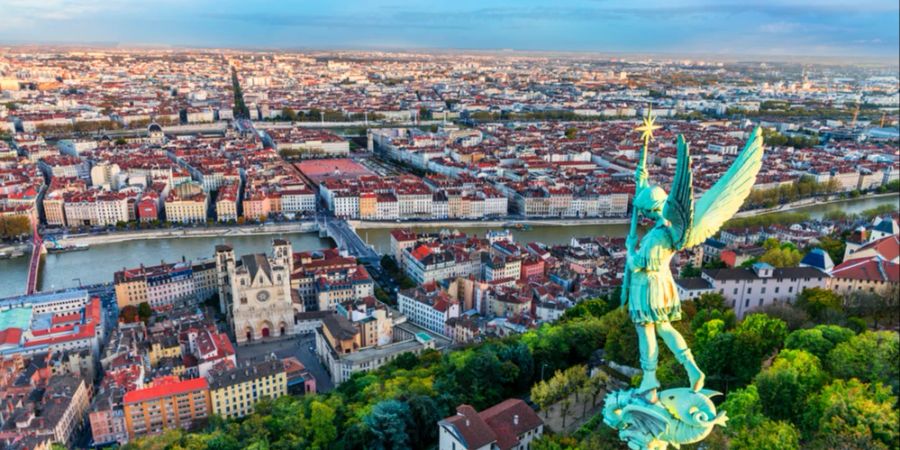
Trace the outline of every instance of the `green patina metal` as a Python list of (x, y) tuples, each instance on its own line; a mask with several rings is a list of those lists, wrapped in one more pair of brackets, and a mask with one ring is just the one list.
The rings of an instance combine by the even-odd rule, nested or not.
[[(649, 184), (645, 158), (657, 124), (649, 113), (637, 130), (642, 132), (643, 143), (635, 174), (636, 188), (630, 232), (626, 240), (627, 258), (622, 290), (622, 299), (636, 328), (639, 341), (642, 381), (638, 388), (614, 392), (607, 397), (604, 412), (604, 422), (619, 431), (620, 438), (628, 443), (630, 448), (658, 450), (700, 441), (707, 436), (715, 425), (724, 425), (727, 418), (723, 412), (718, 413), (709, 397), (719, 394), (703, 389), (705, 376), (696, 363), (684, 339), (671, 323), (681, 318), (681, 307), (670, 266), (670, 260), (676, 252), (698, 245), (715, 234), (726, 221), (734, 216), (752, 189), (761, 166), (763, 153), (763, 140), (760, 128), (753, 130), (743, 150), (720, 180), (696, 201), (694, 195), (689, 144), (679, 135), (677, 143), (677, 166), (670, 193)], [(657, 392), (660, 386), (656, 374), (658, 355), (657, 336), (661, 338), (687, 372), (691, 386)], [(638, 238), (637, 227), (642, 216), (655, 223), (642, 237)]]

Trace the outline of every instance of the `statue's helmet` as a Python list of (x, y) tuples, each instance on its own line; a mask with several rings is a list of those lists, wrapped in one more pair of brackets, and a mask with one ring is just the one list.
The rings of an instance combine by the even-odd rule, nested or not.
[(660, 211), (662, 210), (667, 198), (667, 193), (661, 188), (657, 186), (651, 186), (641, 190), (641, 191), (634, 200), (634, 207), (642, 211)]

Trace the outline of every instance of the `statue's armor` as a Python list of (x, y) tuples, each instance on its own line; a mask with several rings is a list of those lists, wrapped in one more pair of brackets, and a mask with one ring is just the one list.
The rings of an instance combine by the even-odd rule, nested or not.
[(670, 268), (670, 262), (674, 252), (671, 235), (666, 225), (659, 223), (641, 239), (640, 246), (633, 254), (629, 254), (629, 266), (635, 270), (631, 275), (629, 289), (631, 293), (629, 300), (629, 314), (634, 323), (655, 323), (663, 321), (676, 321), (681, 319), (681, 304)]

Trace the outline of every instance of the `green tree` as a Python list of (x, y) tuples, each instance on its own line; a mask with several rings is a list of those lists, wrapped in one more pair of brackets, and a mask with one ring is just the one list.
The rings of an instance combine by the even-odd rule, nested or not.
[(574, 139), (577, 135), (578, 131), (578, 129), (574, 127), (570, 127), (565, 130), (565, 137), (570, 140)]
[(533, 402), (539, 406), (540, 410), (543, 414), (546, 419), (549, 412), (549, 407), (557, 401), (557, 396), (558, 394), (555, 389), (551, 386), (549, 381), (538, 381), (532, 388), (530, 392), (530, 397)]
[(802, 350), (785, 350), (780, 353), (771, 367), (757, 375), (755, 382), (758, 392), (763, 412), (767, 417), (778, 420), (786, 420), (799, 423), (808, 395), (820, 389), (827, 380), (828, 375), (821, 367), (820, 361), (814, 356)]
[(296, 113), (292, 108), (288, 107), (284, 107), (281, 112), (281, 118), (285, 120), (291, 121), (295, 121), (297, 119), (297, 115)]
[(729, 419), (727, 431), (731, 434), (736, 430), (748, 428), (756, 428), (762, 423), (765, 418), (763, 414), (759, 396), (756, 386), (751, 384), (744, 388), (729, 392), (720, 409), (726, 411)]
[(817, 357), (820, 361), (824, 361), (830, 351), (838, 344), (850, 339), (855, 333), (849, 329), (835, 325), (820, 325), (813, 328), (796, 330), (789, 334), (785, 340), (785, 348), (803, 350)]
[(692, 264), (687, 264), (683, 266), (679, 276), (682, 278), (695, 278), (701, 276), (701, 269), (697, 268)]
[(843, 300), (838, 294), (830, 290), (822, 288), (806, 288), (798, 296), (795, 305), (805, 311), (813, 320), (821, 320), (829, 311), (836, 312), (841, 312)]
[(624, 308), (620, 307), (606, 316), (604, 316), (612, 321), (609, 325), (609, 332), (606, 338), (605, 351), (607, 359), (623, 364), (634, 367), (638, 365), (639, 350), (638, 348), (636, 331)]
[(430, 442), (436, 441), (438, 431), (435, 424), (445, 416), (435, 400), (428, 396), (424, 395), (414, 395), (406, 401), (409, 407), (411, 415), (410, 418), (413, 425), (409, 431), (411, 442), (415, 443)]
[(149, 303), (145, 302), (141, 302), (138, 306), (137, 312), (140, 319), (145, 322), (152, 316), (153, 312), (152, 308), (150, 307)]
[(592, 299), (584, 300), (578, 303), (564, 312), (560, 320), (565, 321), (589, 317), (598, 318), (603, 316), (610, 310), (609, 303), (602, 298), (594, 298)]
[(717, 292), (708, 292), (702, 294), (693, 301), (698, 311), (703, 310), (712, 311), (710, 310), (725, 311), (730, 309), (725, 306), (725, 297), (721, 294)]
[(779, 247), (767, 250), (764, 254), (759, 257), (759, 261), (766, 263), (778, 268), (789, 267), (796, 267), (802, 259), (803, 255), (795, 248), (783, 248)]
[(729, 448), (736, 450), (791, 450), (800, 448), (800, 432), (790, 423), (782, 421), (774, 421), (765, 419), (759, 426), (751, 429), (740, 429), (731, 440)]
[(799, 432), (789, 423), (781, 421), (773, 421), (764, 415), (761, 400), (756, 386), (751, 384), (745, 388), (729, 392), (727, 397), (719, 409), (726, 412), (729, 418), (728, 425), (723, 431), (731, 438), (728, 448), (741, 449), (794, 449), (799, 448)]
[(701, 324), (694, 332), (694, 349), (698, 351), (707, 347), (719, 335), (726, 332), (726, 326), (724, 321), (720, 319), (711, 319)]
[[(600, 371), (592, 377), (588, 377), (582, 385), (581, 391), (585, 398), (584, 399), (590, 398), (591, 399), (590, 403), (584, 401), (585, 410), (596, 406), (599, 396), (608, 389), (610, 381), (609, 375), (602, 371)], [(584, 411), (581, 415), (584, 416)]]
[(311, 403), (310, 410), (310, 429), (312, 433), (311, 446), (312, 449), (327, 449), (337, 436), (337, 430), (334, 423), (336, 415), (334, 410), (326, 404), (316, 400)]
[(12, 239), (27, 235), (31, 232), (31, 222), (27, 216), (15, 215), (17, 216), (0, 216), (0, 239)]
[(846, 245), (846, 240), (829, 236), (824, 236), (819, 238), (819, 247), (828, 253), (830, 257), (835, 264), (839, 264), (842, 262)]
[(787, 327), (784, 321), (779, 319), (770, 317), (764, 314), (749, 314), (737, 327), (735, 331), (742, 348), (748, 352), (748, 355), (755, 355), (761, 357), (766, 357), (782, 345), (787, 333)]
[(900, 378), (900, 335), (893, 331), (870, 331), (852, 337), (847, 341), (836, 345), (834, 349), (827, 356), (827, 366), (832, 374), (836, 377), (847, 379), (857, 378), (865, 382), (881, 382), (891, 387), (896, 394), (900, 389), (898, 385)]
[(531, 450), (574, 450), (581, 449), (578, 442), (574, 437), (557, 435), (545, 434), (538, 439), (533, 441), (530, 446)]
[(372, 448), (380, 450), (399, 450), (410, 449), (408, 429), (408, 421), (410, 414), (408, 405), (397, 400), (386, 400), (375, 405), (370, 413), (364, 417), (363, 421), (374, 438), (368, 443)]
[(742, 357), (737, 346), (735, 333), (731, 332), (718, 333), (715, 328), (717, 324), (713, 323), (704, 328), (709, 328), (710, 336), (706, 337), (707, 330), (700, 328), (704, 334), (702, 344), (695, 349), (697, 362), (703, 369), (707, 377), (707, 384), (718, 388), (727, 391), (736, 383), (743, 386), (759, 369), (760, 363), (754, 359)]
[(897, 449), (900, 436), (900, 423), (897, 419), (897, 412), (894, 406), (897, 400), (889, 388), (880, 383), (866, 384), (856, 379), (844, 380), (838, 379), (810, 397), (803, 419), (803, 427), (806, 438), (813, 441), (813, 447), (835, 449)]
[(759, 372), (763, 360), (770, 356), (781, 346), (786, 335), (786, 324), (780, 320), (756, 313), (748, 315), (732, 332), (721, 332), (723, 327), (714, 323), (697, 332), (702, 335), (701, 342), (696, 351), (699, 365), (704, 368), (711, 386), (718, 386), (727, 391), (730, 387), (746, 385)]

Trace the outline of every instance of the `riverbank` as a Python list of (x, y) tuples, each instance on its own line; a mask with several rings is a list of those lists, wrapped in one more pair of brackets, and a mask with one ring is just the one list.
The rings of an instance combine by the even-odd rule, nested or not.
[(875, 200), (892, 196), (900, 200), (900, 193), (892, 192), (879, 194), (868, 194), (855, 198), (839, 198), (826, 200), (812, 199), (805, 199), (771, 208), (742, 211), (738, 212), (734, 217), (745, 217), (766, 214), (786, 212), (790, 212), (811, 207), (826, 206), (846, 202), (848, 203), (863, 200)]
[(432, 221), (428, 220), (406, 221), (371, 221), (351, 220), (347, 222), (355, 229), (413, 228), (462, 228), (481, 227), (500, 228), (507, 225), (538, 226), (563, 226), (618, 225), (628, 223), (629, 219), (623, 218), (569, 218), (565, 219), (523, 219), (489, 220), (438, 220)]
[[(317, 232), (317, 227), (314, 221), (295, 222), (269, 224), (254, 226), (142, 230), (100, 234), (70, 235), (57, 240), (62, 245), (103, 245), (138, 240), (181, 238), (254, 236), (302, 232)], [(396, 221), (370, 221), (352, 220), (348, 221), (352, 228), (359, 230), (405, 228), (501, 228), (508, 225), (518, 225), (531, 227), (544, 226), (556, 227), (583, 226), (628, 225), (630, 218), (618, 217), (611, 218), (520, 219), (474, 220)], [(806, 199), (772, 208), (742, 211), (734, 217), (743, 217), (791, 211), (804, 208), (823, 206), (844, 202), (855, 202), (865, 199), (875, 199), (900, 195), (895, 193), (869, 195), (854, 199), (841, 198), (828, 200)]]
[[(371, 221), (351, 220), (347, 222), (355, 229), (414, 228), (462, 228), (483, 227), (496, 228), (508, 225), (537, 226), (626, 225), (630, 223), (630, 216), (628, 217), (604, 218), (574, 218), (552, 219), (517, 219), (481, 221), (477, 220), (471, 220), (399, 221)], [(824, 206), (844, 202), (854, 202), (865, 199), (875, 199), (893, 196), (900, 198), (900, 193), (885, 193), (868, 195), (854, 199), (840, 198), (826, 200), (812, 199), (805, 199), (771, 208), (759, 209), (738, 212), (734, 217), (744, 217), (777, 213), (788, 212), (809, 207)]]
[(32, 246), (26, 242), (27, 243), (7, 244), (0, 244), (0, 259), (8, 259), (22, 257), (30, 253)]
[(317, 232), (317, 227), (314, 221), (303, 221), (286, 223), (268, 224), (257, 226), (171, 229), (151, 230), (141, 230), (100, 234), (70, 235), (56, 240), (61, 245), (100, 245), (142, 240), (191, 238), (210, 237), (208, 238), (254, 236), (293, 233)]

